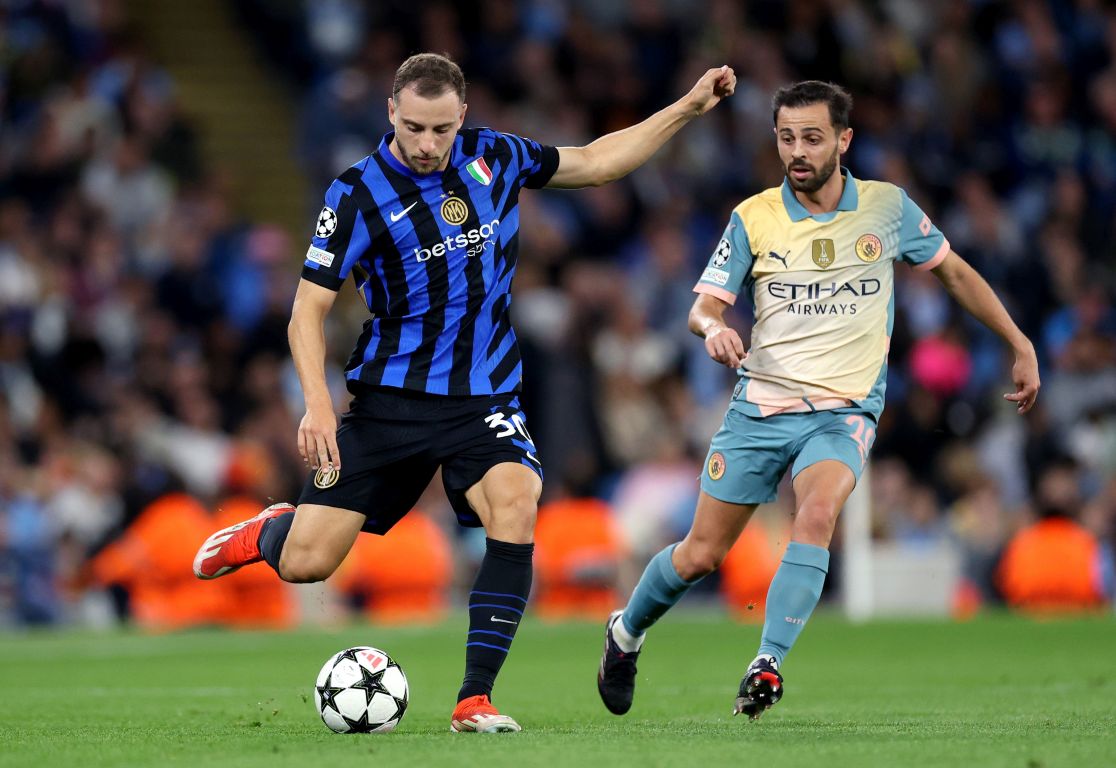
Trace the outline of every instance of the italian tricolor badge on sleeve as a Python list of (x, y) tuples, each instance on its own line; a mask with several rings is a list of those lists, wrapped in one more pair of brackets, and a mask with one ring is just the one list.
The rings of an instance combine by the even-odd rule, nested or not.
[(486, 186), (491, 183), (493, 176), (492, 171), (490, 170), (483, 157), (481, 157), (466, 165), (466, 171), (477, 181)]

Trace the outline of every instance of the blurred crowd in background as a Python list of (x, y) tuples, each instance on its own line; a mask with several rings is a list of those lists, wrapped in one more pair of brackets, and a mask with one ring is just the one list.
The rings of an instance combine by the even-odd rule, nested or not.
[[(783, 180), (771, 131), (770, 95), (779, 85), (807, 77), (840, 82), (854, 93), (852, 149), (844, 161), (856, 176), (899, 183), (993, 286), (1038, 350), (1044, 385), (1035, 412), (1021, 419), (1000, 397), (1012, 387), (1003, 344), (953, 305), (934, 277), (899, 265), (887, 397), (870, 471), (874, 536), (912, 548), (946, 545), (962, 553), (967, 599), (974, 605), (1012, 601), (1017, 572), (1003, 553), (1050, 520), (1070, 533), (1069, 557), (1085, 557), (1088, 586), (1078, 603), (1096, 606), (1111, 598), (1116, 501), (1116, 6), (1102, 1), (737, 0), (400, 2), (237, 0), (246, 43), (259, 46), (301, 112), (297, 155), (310, 182), (302, 240), (277, 222), (243, 219), (223, 169), (208, 166), (173, 79), (131, 28), (122, 2), (0, 2), (0, 624), (82, 622), (90, 592), (112, 595), (114, 616), (149, 617), (141, 592), (165, 579), (186, 578), (195, 546), (233, 510), (296, 498), (304, 476), (294, 439), (304, 405), (285, 341), (289, 308), (321, 196), (335, 175), (374, 149), (387, 129), (386, 106), (396, 66), (413, 51), (446, 52), (462, 65), (469, 83), (467, 124), (491, 126), (557, 145), (578, 145), (631, 124), (682, 96), (705, 69), (728, 62), (740, 78), (735, 96), (675, 137), (649, 164), (618, 184), (572, 192), (525, 192), (513, 314), (524, 355), (524, 403), (547, 475), (540, 522), (540, 584), (562, 546), (572, 552), (552, 578), (612, 587), (689, 527), (705, 450), (726, 408), (734, 375), (710, 361), (685, 325), (694, 284), (736, 203)], [(454, 527), (439, 492), (422, 500), (413, 551), (428, 558), (443, 602), (479, 547)], [(337, 312), (328, 330), (331, 380), (339, 410), (347, 401), (340, 373), (359, 329), (350, 315)], [(340, 576), (353, 602), (391, 579), (358, 569), (385, 559), (380, 541)], [(786, 493), (762, 518), (776, 549), (789, 512)], [(184, 602), (284, 600), (278, 580), (261, 568), (279, 592), (266, 600), (191, 592)], [(742, 299), (730, 319), (747, 338), (751, 306)], [(197, 616), (237, 615), (237, 609), (207, 606)]]

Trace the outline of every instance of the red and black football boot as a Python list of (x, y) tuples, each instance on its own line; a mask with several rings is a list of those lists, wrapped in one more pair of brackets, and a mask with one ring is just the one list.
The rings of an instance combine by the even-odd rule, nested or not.
[(756, 720), (768, 709), (780, 700), (783, 694), (783, 676), (779, 673), (777, 663), (773, 656), (763, 655), (756, 658), (749, 667), (740, 685), (733, 713), (734, 715), (745, 714), (752, 720)]
[(267, 519), (296, 510), (290, 503), (279, 503), (268, 507), (254, 517), (218, 531), (207, 538), (198, 551), (193, 562), (193, 570), (196, 577), (206, 581), (230, 574), (243, 566), (263, 560), (258, 545), (259, 534)]

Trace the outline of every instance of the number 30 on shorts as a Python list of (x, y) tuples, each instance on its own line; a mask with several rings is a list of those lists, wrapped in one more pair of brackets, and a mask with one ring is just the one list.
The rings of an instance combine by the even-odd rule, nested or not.
[(495, 413), (485, 418), (485, 421), (491, 429), (501, 430), (496, 435), (497, 438), (509, 437), (518, 433), (521, 437), (534, 447), (533, 439), (527, 431), (523, 417), (518, 413), (511, 414), (510, 419), (499, 413)]
[(540, 467), (541, 463), (535, 455), (536, 449), (532, 438), (526, 428), (524, 419), (521, 413), (515, 412), (508, 417), (498, 412), (484, 418), (489, 428), (497, 431), (495, 435), (496, 438), (511, 438), (512, 442), (522, 451), (527, 459)]

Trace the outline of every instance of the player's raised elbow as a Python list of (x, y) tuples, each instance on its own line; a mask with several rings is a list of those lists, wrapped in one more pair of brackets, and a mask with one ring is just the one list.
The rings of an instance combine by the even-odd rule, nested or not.
[(563, 147), (559, 149), (559, 167), (547, 186), (551, 187), (571, 189), (602, 186), (618, 178), (623, 174), (613, 174), (599, 155), (596, 149), (591, 146), (583, 147)]
[(602, 172), (592, 175), (584, 186), (591, 187), (600, 187), (612, 182), (622, 177), (619, 176), (612, 176)]
[(729, 308), (729, 304), (715, 296), (703, 293), (699, 293), (688, 314), (688, 328), (693, 334), (704, 338), (706, 330), (711, 323), (722, 324), (725, 311)]
[(586, 173), (588, 180), (587, 186), (599, 187), (616, 181), (627, 175), (628, 171), (619, 167), (600, 149), (587, 149)]
[(690, 310), (688, 317), (688, 328), (690, 332), (701, 337), (703, 334), (703, 326), (701, 321), (702, 317), (698, 310), (696, 303)]

